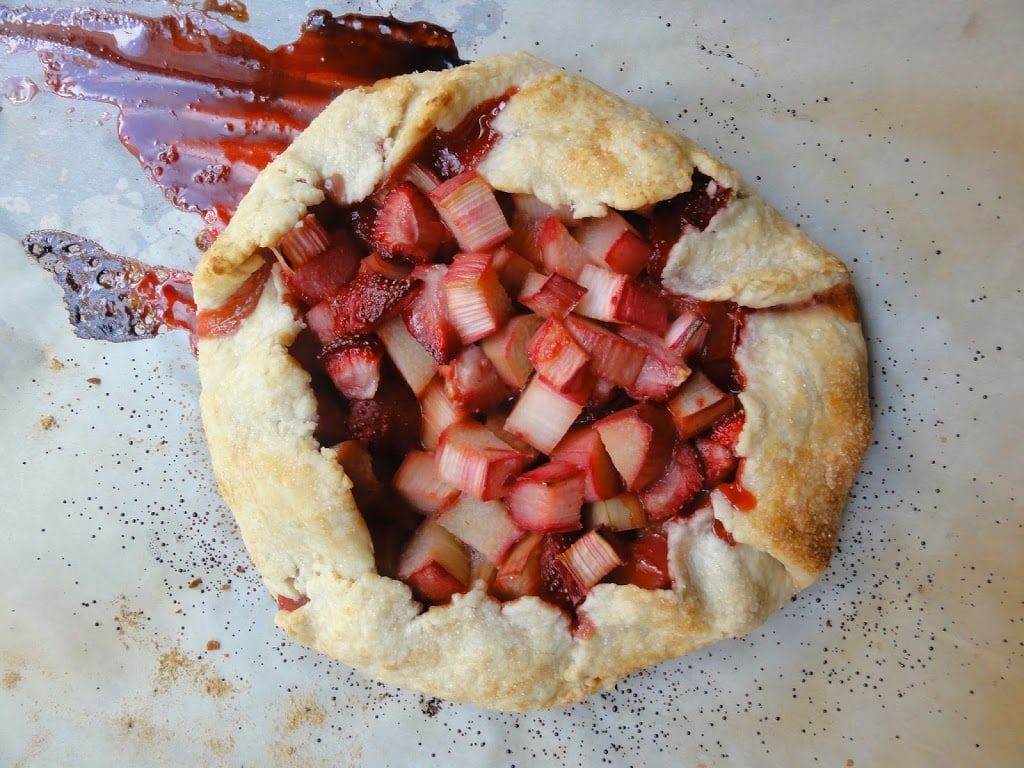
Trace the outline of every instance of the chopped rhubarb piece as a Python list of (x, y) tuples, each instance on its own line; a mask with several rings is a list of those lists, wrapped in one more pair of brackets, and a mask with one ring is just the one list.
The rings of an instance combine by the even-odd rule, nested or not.
[(502, 562), (507, 552), (525, 533), (514, 523), (502, 502), (498, 500), (481, 500), (463, 493), (453, 503), (434, 518), (437, 523), (495, 564)]
[(457, 255), (449, 267), (444, 279), (444, 294), (446, 310), (463, 343), (468, 344), (482, 339), (492, 334), (500, 328), (511, 314), (511, 302), (493, 267), (493, 257), (486, 253), (462, 253)]
[(639, 489), (645, 486), (661, 474), (669, 460), (675, 436), (670, 417), (664, 410), (650, 404), (640, 404), (616, 412), (594, 423), (593, 427), (599, 434), (607, 452), (622, 478), (627, 490)]
[(595, 530), (590, 530), (573, 542), (559, 557), (573, 577), (587, 590), (594, 585), (623, 563), (614, 547)]
[(672, 582), (668, 562), (668, 537), (663, 525), (649, 527), (641, 532), (637, 539), (631, 542), (625, 547), (624, 564), (613, 573), (612, 578), (616, 583), (632, 584), (641, 588), (653, 590), (671, 588)]
[(636, 326), (625, 326), (618, 331), (622, 337), (642, 348), (646, 354), (645, 361), (637, 378), (633, 385), (627, 389), (628, 394), (635, 399), (663, 402), (687, 379), (691, 372), (681, 357), (668, 348), (661, 336)]
[(685, 310), (671, 323), (664, 337), (667, 346), (685, 360), (689, 360), (700, 352), (708, 336), (709, 326), (705, 320), (692, 310)]
[(461, 541), (432, 520), (425, 520), (415, 532), (400, 556), (397, 572), (398, 576), (410, 586), (414, 596), (418, 601), (433, 605), (442, 604), (450, 600), (453, 595), (467, 591), (470, 581), (470, 555)]
[(505, 443), (486, 427), (475, 421), (460, 421), (452, 424), (441, 434), (435, 456), (438, 474), (446, 481), (475, 498), (485, 500), (497, 498), (503, 494), (508, 484), (523, 468), (529, 457)]
[(553, 317), (547, 319), (530, 340), (527, 346), (527, 354), (535, 370), (549, 384), (560, 391), (572, 386), (587, 366), (590, 356), (578, 343), (562, 322)]
[(460, 248), (466, 252), (487, 251), (509, 237), (511, 230), (491, 187), (475, 170), (468, 170), (444, 182), (430, 191), (429, 198), (435, 206), (442, 219), (454, 236)]
[(515, 315), (501, 329), (481, 341), (480, 346), (503, 381), (510, 386), (519, 389), (524, 388), (533, 372), (533, 366), (527, 353), (527, 344), (544, 321), (536, 315)]
[(507, 416), (498, 410), (488, 414), (483, 424), (500, 439), (516, 450), (527, 456), (525, 467), (533, 464), (541, 455), (538, 450), (523, 440), (505, 430), (504, 425)]
[(583, 219), (575, 231), (575, 236), (583, 248), (599, 263), (603, 263), (614, 272), (635, 277), (647, 266), (652, 254), (652, 247), (645, 242), (621, 215), (611, 209), (604, 217)]
[(525, 535), (509, 549), (498, 569), (492, 585), (492, 593), (501, 600), (512, 600), (524, 595), (538, 595), (541, 588), (541, 556), (544, 535), (533, 531)]
[(340, 392), (348, 399), (362, 400), (374, 397), (380, 384), (383, 350), (378, 340), (373, 336), (344, 337), (323, 355), (322, 366)]
[(669, 460), (663, 471), (648, 485), (640, 490), (639, 495), (647, 514), (655, 521), (678, 513), (694, 500), (704, 487), (704, 475), (695, 449), (689, 442), (680, 440), (676, 442)]
[(640, 499), (635, 493), (625, 492), (607, 499), (590, 502), (584, 506), (584, 519), (587, 528), (605, 528), (612, 531), (636, 530), (645, 527), (648, 522), (648, 516)]
[(587, 396), (579, 391), (562, 392), (545, 382), (543, 378), (535, 375), (521, 394), (504, 424), (504, 428), (544, 453), (549, 454), (564, 436), (583, 409)]
[(433, 453), (413, 450), (406, 454), (392, 481), (395, 489), (407, 502), (425, 514), (433, 515), (448, 507), (459, 495), (458, 489), (443, 480), (437, 473)]
[(385, 259), (423, 264), (433, 261), (447, 234), (436, 210), (424, 193), (411, 182), (401, 182), (388, 194), (375, 221), (372, 240), (376, 249)]
[(420, 405), (422, 416), (422, 439), (424, 448), (431, 451), (437, 448), (441, 434), (453, 423), (467, 419), (470, 415), (466, 409), (452, 402), (445, 393), (443, 382), (438, 378), (433, 378), (420, 394)]
[(668, 400), (666, 404), (676, 426), (676, 430), (681, 438), (688, 439), (706, 431), (716, 422), (736, 410), (736, 400), (735, 396), (720, 389), (701, 371), (697, 371), (683, 384), (679, 391)]
[(566, 532), (581, 529), (580, 513), (583, 502), (584, 480), (582, 470), (568, 462), (550, 461), (522, 474), (514, 480), (505, 497), (505, 503), (512, 518), (518, 526), (528, 531), (553, 532)]
[(592, 263), (591, 257), (575, 239), (560, 219), (556, 216), (550, 216), (541, 223), (538, 239), (543, 267), (546, 272), (556, 272), (572, 280), (576, 280), (584, 266)]
[(622, 488), (621, 479), (605, 448), (598, 432), (588, 425), (570, 430), (558, 444), (550, 454), (552, 461), (562, 461), (574, 465), (583, 472), (584, 482), (584, 500), (590, 502), (607, 499), (619, 493)]
[(566, 326), (584, 349), (591, 355), (590, 370), (595, 376), (623, 387), (629, 387), (634, 384), (642, 368), (646, 358), (645, 351), (600, 324), (571, 315), (565, 319)]
[(377, 330), (377, 335), (402, 377), (416, 395), (420, 396), (429, 383), (433, 380), (437, 371), (437, 363), (433, 356), (411, 334), (402, 318), (394, 317), (381, 325)]
[(403, 280), (408, 278), (412, 270), (412, 264), (385, 260), (379, 253), (374, 251), (362, 259), (358, 266), (357, 275), (379, 275), (394, 280)]
[(728, 446), (708, 437), (698, 437), (693, 441), (699, 455), (708, 487), (712, 487), (732, 479), (738, 466), (738, 459)]
[(423, 347), (427, 349), (438, 363), (447, 363), (458, 353), (461, 343), (458, 332), (448, 317), (444, 293), (444, 282), (448, 269), (446, 264), (429, 264), (416, 266), (410, 274), (410, 278), (422, 281), (422, 288), (401, 315), (410, 333)]
[(403, 169), (399, 177), (401, 181), (411, 183), (417, 187), (420, 191), (426, 194), (440, 184), (439, 178), (427, 167), (419, 163), (414, 162), (406, 165)]
[(599, 320), (638, 325), (658, 333), (664, 333), (668, 325), (668, 308), (664, 300), (657, 294), (628, 277), (605, 268), (587, 264), (582, 267), (576, 279), (586, 292), (575, 309), (577, 314)]
[(315, 214), (309, 213), (302, 219), (288, 232), (283, 235), (278, 244), (290, 266), (297, 268), (323, 253), (331, 245), (331, 240)]
[(335, 235), (331, 245), (321, 253), (298, 266), (294, 270), (281, 272), (283, 279), (289, 291), (298, 297), (303, 304), (308, 307), (315, 305), (329, 296), (336, 293), (353, 278), (359, 268), (362, 252), (352, 236), (343, 230)]
[(378, 325), (401, 312), (414, 297), (421, 283), (413, 280), (393, 280), (377, 275), (358, 275), (336, 293), (313, 307), (306, 313), (306, 322), (326, 347), (343, 336), (366, 335), (372, 333)]
[(524, 280), (518, 296), (518, 301), (533, 312), (544, 317), (564, 317), (576, 308), (587, 291), (580, 285), (557, 273), (546, 276), (539, 273), (530, 273)]
[(441, 365), (438, 369), (444, 383), (445, 393), (451, 401), (473, 413), (481, 413), (495, 408), (514, 394), (514, 390), (504, 382), (498, 371), (478, 344), (472, 344), (465, 347), (449, 364)]
[(499, 276), (499, 280), (510, 296), (518, 294), (528, 275), (534, 274), (533, 265), (510, 246), (505, 243), (492, 250), (493, 260), (493, 265)]

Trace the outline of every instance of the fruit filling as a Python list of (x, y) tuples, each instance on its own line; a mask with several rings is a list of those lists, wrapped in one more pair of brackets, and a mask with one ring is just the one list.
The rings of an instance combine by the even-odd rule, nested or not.
[[(369, 199), (349, 208), (327, 202), (315, 208), (272, 250), (290, 298), (305, 324), (291, 351), (309, 373), (319, 406), (316, 439), (337, 449), (373, 539), (379, 573), (407, 582), (417, 600), (429, 607), (480, 584), (497, 600), (536, 596), (562, 608), (579, 629), (576, 609), (594, 586), (604, 582), (669, 589), (668, 524), (708, 507), (709, 491), (719, 487), (740, 500), (739, 461), (734, 448), (744, 421), (733, 354), (745, 312), (733, 304), (704, 302), (667, 292), (659, 280), (666, 238), (703, 229), (732, 193), (695, 172), (693, 190), (642, 213), (609, 211), (607, 216), (577, 220), (529, 195), (495, 191), (470, 163), (480, 152), (442, 152), (436, 135), (411, 162), (391, 175)], [(489, 123), (502, 104), (489, 102), (459, 128), (464, 142), (493, 141)], [(703, 514), (712, 535), (736, 544), (721, 522)]]

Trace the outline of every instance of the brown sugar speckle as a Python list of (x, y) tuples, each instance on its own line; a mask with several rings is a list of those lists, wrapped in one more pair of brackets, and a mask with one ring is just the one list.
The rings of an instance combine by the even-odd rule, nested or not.
[(57, 426), (57, 421), (55, 417), (51, 415), (47, 415), (40, 418), (39, 423), (41, 429), (45, 430), (49, 430)]
[(97, 385), (101, 383), (101, 377), (92, 376), (87, 378), (86, 382), (92, 385)]
[(49, 366), (52, 370), (56, 371), (63, 370), (65, 366), (63, 362), (56, 358), (51, 358), (49, 362)]
[(216, 640), (209, 640), (206, 645), (206, 649), (209, 651), (213, 651), (221, 649), (221, 643)]
[(197, 577), (188, 583), (188, 589), (194, 589), (202, 584), (202, 578)]
[(14, 671), (5, 672), (0, 681), (0, 686), (6, 690), (12, 690), (21, 682), (22, 676), (20, 672)]
[(166, 692), (179, 683), (191, 684), (207, 695), (218, 698), (234, 693), (234, 686), (221, 676), (212, 673), (208, 665), (189, 657), (180, 647), (176, 646), (160, 655), (157, 670), (154, 676), (154, 687), (157, 692)]

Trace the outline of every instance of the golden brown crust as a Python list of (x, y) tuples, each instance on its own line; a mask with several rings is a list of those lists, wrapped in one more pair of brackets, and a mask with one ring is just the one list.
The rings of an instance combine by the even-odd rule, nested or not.
[[(741, 397), (748, 417), (736, 451), (745, 458), (741, 481), (758, 498), (755, 510), (740, 513), (716, 492), (715, 513), (738, 541), (731, 547), (714, 534), (710, 507), (670, 526), (669, 540), (673, 590), (650, 591), (615, 585), (596, 586), (580, 609), (588, 632), (573, 634), (563, 613), (534, 597), (499, 604), (477, 587), (449, 605), (422, 611), (404, 584), (376, 574), (368, 533), (335, 457), (313, 439), (316, 406), (307, 375), (286, 353), (300, 326), (275, 275), (244, 328), (230, 337), (199, 340), (203, 416), (216, 474), (260, 574), (274, 594), (311, 599), (293, 612), (279, 612), (277, 621), (292, 637), (386, 682), (493, 708), (518, 710), (565, 705), (610, 685), (629, 672), (751, 630), (825, 569), (840, 527), (841, 510), (867, 441), (866, 366), (861, 328), (829, 304), (750, 314), (737, 357), (748, 383)], [(686, 234), (673, 249), (665, 273), (666, 286), (707, 299), (733, 300), (755, 308), (803, 302), (850, 279), (843, 265), (770, 209), (727, 168), (650, 114), (524, 53), (488, 59), (452, 71), (401, 77), (343, 95), (259, 177), (234, 219), (200, 263), (194, 282), (199, 308), (218, 307), (260, 262), (256, 249), (272, 245), (324, 196), (323, 182), (330, 177), (342, 201), (360, 201), (435, 127), (449, 129), (481, 101), (518, 89), (494, 124), (502, 137), (478, 168), (498, 190), (529, 193), (582, 217), (642, 208), (687, 190), (694, 167), (737, 191), (737, 199), (702, 233)]]

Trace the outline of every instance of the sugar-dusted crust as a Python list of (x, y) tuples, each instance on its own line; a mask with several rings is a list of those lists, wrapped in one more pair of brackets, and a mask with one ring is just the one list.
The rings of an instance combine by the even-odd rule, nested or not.
[[(424, 612), (403, 583), (376, 574), (368, 533), (334, 454), (313, 440), (316, 406), (307, 375), (286, 352), (301, 327), (275, 273), (252, 316), (230, 337), (200, 339), (201, 406), (215, 472), (257, 568), (272, 593), (310, 601), (295, 611), (277, 613), (277, 623), (292, 637), (385, 682), (491, 708), (517, 710), (558, 706), (577, 701), (633, 671), (754, 629), (826, 568), (839, 529), (841, 512), (868, 439), (865, 348), (859, 325), (828, 303), (750, 313), (736, 358), (748, 382), (741, 396), (748, 417), (736, 451), (744, 458), (742, 482), (758, 499), (753, 511), (739, 512), (719, 493), (713, 498), (715, 513), (737, 540), (732, 547), (714, 534), (708, 510), (672, 524), (669, 541), (674, 590), (648, 591), (629, 586), (598, 585), (580, 608), (590, 631), (572, 634), (563, 613), (534, 597), (500, 604), (477, 589)], [(407, 76), (343, 94), (260, 176), (230, 225), (204, 257), (193, 281), (199, 308), (217, 307), (262, 262), (255, 249), (274, 244), (311, 206), (324, 200), (323, 181), (331, 177), (344, 202), (361, 201), (433, 127), (451, 128), (479, 102), (518, 89), (494, 124), (502, 137), (478, 168), (494, 188), (529, 193), (552, 205), (567, 205), (579, 216), (601, 215), (608, 207), (634, 211), (687, 190), (694, 167), (737, 191), (736, 198), (702, 233), (687, 234), (673, 249), (664, 275), (667, 287), (709, 299), (732, 300), (755, 309), (803, 301), (850, 280), (843, 265), (766, 206), (734, 173), (653, 116), (584, 81), (522, 53), (488, 59), (448, 72)]]

